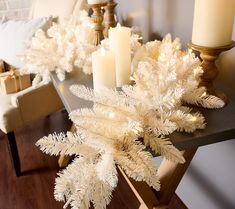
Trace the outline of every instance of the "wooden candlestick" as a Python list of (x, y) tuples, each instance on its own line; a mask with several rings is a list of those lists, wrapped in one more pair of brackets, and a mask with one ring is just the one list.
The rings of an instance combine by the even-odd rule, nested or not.
[(221, 53), (225, 51), (229, 50), (235, 47), (235, 43), (233, 40), (232, 43), (228, 45), (219, 47), (208, 47), (200, 46), (196, 45), (191, 42), (188, 44), (191, 49), (200, 52), (200, 56), (202, 60), (202, 64), (201, 65), (203, 68), (204, 72), (201, 78), (200, 86), (205, 86), (207, 90), (207, 94), (216, 96), (220, 98), (226, 103), (228, 102), (228, 98), (227, 97), (222, 91), (215, 89), (213, 82), (215, 80), (219, 73), (219, 71), (215, 63), (220, 54)]
[(108, 31), (110, 27), (116, 27), (117, 23), (116, 19), (115, 18), (115, 8), (117, 5), (117, 3), (113, 0), (109, 0), (105, 8), (105, 18), (106, 16), (105, 23), (105, 28), (104, 33), (105, 37), (108, 37)]
[(108, 3), (104, 3), (100, 4), (89, 4), (88, 7), (93, 9), (92, 19), (94, 23), (95, 37), (94, 43), (96, 46), (100, 44), (100, 43), (104, 38), (104, 33), (103, 35), (104, 30), (104, 26), (102, 25), (104, 17), (103, 16), (102, 8), (106, 6), (107, 4)]

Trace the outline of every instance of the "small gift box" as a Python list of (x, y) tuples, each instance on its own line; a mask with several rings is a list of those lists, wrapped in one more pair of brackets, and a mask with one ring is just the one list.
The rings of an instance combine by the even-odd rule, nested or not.
[(0, 73), (6, 72), (5, 71), (4, 61), (0, 59)]
[(0, 75), (1, 88), (2, 92), (6, 93), (7, 94), (14, 93), (25, 89), (31, 86), (31, 84), (30, 75), (21, 75), (16, 71), (12, 69), (8, 72), (2, 73)]

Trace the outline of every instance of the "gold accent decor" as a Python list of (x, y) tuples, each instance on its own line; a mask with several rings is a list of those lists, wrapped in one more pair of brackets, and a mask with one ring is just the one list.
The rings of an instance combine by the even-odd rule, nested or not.
[(104, 33), (105, 37), (108, 37), (108, 31), (110, 27), (116, 27), (117, 23), (117, 22), (115, 18), (115, 8), (117, 5), (117, 3), (112, 0), (108, 0), (108, 2), (105, 8), (105, 15), (106, 19), (105, 20), (105, 28)]
[(190, 41), (188, 45), (191, 49), (200, 52), (200, 56), (202, 60), (202, 62), (201, 66), (203, 67), (204, 71), (203, 76), (202, 74), (201, 79), (200, 86), (206, 87), (207, 91), (208, 94), (216, 96), (220, 98), (226, 103), (228, 102), (228, 98), (227, 97), (222, 91), (215, 89), (213, 82), (219, 74), (219, 70), (216, 65), (215, 62), (221, 53), (228, 50), (232, 49), (235, 45), (235, 41), (232, 41), (232, 43), (228, 45), (219, 47), (207, 47), (196, 45), (194, 44)]
[(100, 42), (104, 39), (104, 35), (103, 33), (104, 27), (102, 23), (103, 23), (103, 19), (104, 19), (102, 10), (107, 4), (108, 3), (104, 3), (100, 4), (88, 4), (88, 7), (93, 9), (92, 19), (94, 24), (94, 28), (96, 35), (95, 33), (95, 38), (94, 43), (96, 46), (100, 44)]

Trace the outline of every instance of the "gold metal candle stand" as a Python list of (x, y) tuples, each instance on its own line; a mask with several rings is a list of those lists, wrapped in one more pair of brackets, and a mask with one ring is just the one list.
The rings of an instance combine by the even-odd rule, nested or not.
[(200, 52), (200, 56), (202, 60), (202, 64), (201, 65), (203, 68), (204, 72), (201, 78), (200, 86), (205, 86), (207, 90), (207, 94), (216, 96), (220, 98), (226, 103), (228, 102), (228, 99), (226, 95), (221, 91), (214, 88), (213, 82), (216, 78), (218, 75), (219, 71), (215, 63), (215, 62), (220, 54), (221, 53), (225, 51), (229, 50), (235, 47), (235, 43), (233, 40), (232, 43), (228, 45), (219, 47), (208, 47), (200, 46), (196, 45), (191, 42), (188, 44), (190, 48), (196, 51)]
[(96, 46), (100, 44), (100, 43), (104, 38), (103, 30), (104, 32), (103, 20), (104, 19), (103, 16), (102, 8), (106, 6), (107, 4), (108, 3), (103, 3), (101, 4), (88, 4), (89, 9), (90, 8), (92, 8), (93, 11), (92, 18), (94, 25), (95, 34), (95, 38), (94, 43)]
[(117, 23), (116, 19), (115, 18), (115, 8), (117, 5), (117, 3), (112, 0), (108, 0), (108, 2), (105, 8), (105, 15), (106, 19), (105, 24), (105, 29), (104, 33), (105, 37), (108, 37), (108, 31), (110, 27), (116, 27)]

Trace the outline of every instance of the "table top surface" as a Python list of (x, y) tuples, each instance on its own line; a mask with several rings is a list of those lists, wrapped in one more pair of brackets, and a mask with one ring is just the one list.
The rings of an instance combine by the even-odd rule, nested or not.
[[(196, 108), (205, 116), (207, 125), (204, 130), (198, 130), (191, 134), (185, 133), (175, 132), (170, 135), (170, 138), (172, 142), (178, 149), (183, 150), (197, 147), (215, 143), (235, 138), (235, 69), (228, 69), (224, 68), (216, 82), (216, 87), (226, 93), (229, 99), (229, 103), (225, 107), (221, 109), (212, 110), (201, 108)], [(88, 87), (93, 88), (92, 76), (83, 74), (80, 70), (74, 70), (72, 73), (66, 74), (66, 80), (62, 82), (59, 81), (55, 73), (51, 73), (52, 81), (67, 111), (70, 112), (76, 109), (81, 108), (88, 107), (88, 108), (92, 107), (92, 103), (79, 98), (75, 96), (70, 92), (69, 87), (74, 84), (82, 84)]]

